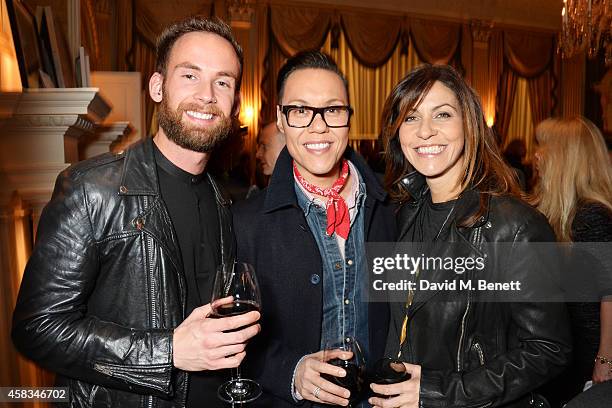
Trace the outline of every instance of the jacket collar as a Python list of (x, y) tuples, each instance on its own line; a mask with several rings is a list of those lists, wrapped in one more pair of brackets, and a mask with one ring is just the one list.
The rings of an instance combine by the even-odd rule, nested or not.
[[(140, 195), (159, 196), (159, 185), (156, 164), (154, 157), (154, 152), (153, 139), (149, 136), (146, 139), (135, 144), (126, 151), (123, 169), (122, 168), (121, 183), (119, 189), (119, 195)], [(206, 173), (214, 190), (217, 203), (226, 207), (231, 204), (231, 200), (225, 191), (219, 187), (210, 173)]]
[[(285, 147), (281, 152), (278, 158), (266, 192), (263, 209), (265, 213), (272, 212), (281, 208), (298, 205), (294, 187), (294, 180), (292, 164), (292, 158)], [(351, 147), (347, 147), (344, 157), (352, 163), (357, 169), (361, 175), (366, 186), (366, 196), (371, 197), (379, 201), (385, 201), (387, 194), (373, 172), (366, 163), (363, 158), (354, 151)]]
[[(424, 176), (415, 170), (406, 175), (400, 182), (402, 187), (410, 194), (411, 200), (405, 203), (401, 211), (403, 213), (400, 217), (400, 239), (404, 236), (411, 224), (414, 220), (419, 209), (423, 204), (429, 189)], [(459, 196), (457, 204), (454, 211), (455, 213), (454, 220), (463, 220), (476, 213), (480, 206), (480, 199), (487, 200), (487, 212), (470, 228), (476, 228), (482, 226), (488, 221), (489, 213), (489, 205), (490, 195), (469, 187), (468, 189)], [(456, 221), (453, 225), (456, 225)]]
[(152, 138), (148, 138), (135, 144), (125, 152), (125, 158), (121, 178), (121, 184), (119, 188), (119, 195), (148, 195), (155, 196), (159, 195), (159, 186), (156, 167), (156, 163), (154, 159), (153, 142)]
[(413, 170), (400, 180), (401, 187), (409, 193), (412, 199), (410, 202), (414, 203), (419, 202), (424, 198), (429, 189), (424, 176), (415, 170)]

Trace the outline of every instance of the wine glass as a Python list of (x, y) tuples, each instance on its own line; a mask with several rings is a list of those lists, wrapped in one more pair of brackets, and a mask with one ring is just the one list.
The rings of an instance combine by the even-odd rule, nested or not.
[[(215, 318), (221, 318), (239, 315), (252, 311), (259, 311), (261, 306), (261, 298), (259, 288), (253, 267), (249, 263), (234, 262), (229, 264), (222, 264), (217, 270), (214, 283), (211, 302), (212, 313), (210, 317)], [(218, 397), (223, 401), (229, 403), (246, 403), (257, 399), (262, 393), (261, 386), (253, 380), (242, 378), (239, 366), (232, 370), (232, 378), (220, 386), (218, 390)], [(219, 301), (230, 296), (234, 298), (231, 303)]]
[[(358, 341), (352, 337), (346, 337), (341, 340), (336, 342), (328, 343), (325, 348), (324, 358), (327, 363), (341, 368), (346, 371), (346, 376), (342, 377), (338, 377), (327, 374), (321, 374), (321, 377), (337, 385), (350, 391), (349, 403), (348, 407), (353, 407), (357, 405), (364, 396), (366, 375), (366, 367), (365, 358), (361, 347)], [(328, 358), (327, 354), (333, 350), (339, 350), (352, 352), (352, 356), (346, 360), (338, 358)]]
[[(375, 363), (371, 380), (372, 383), (381, 385), (390, 384), (394, 384), (409, 380), (412, 376), (407, 371), (403, 362), (397, 359), (387, 357), (379, 360)], [(388, 398), (388, 396), (377, 394), (374, 395), (381, 398)]]

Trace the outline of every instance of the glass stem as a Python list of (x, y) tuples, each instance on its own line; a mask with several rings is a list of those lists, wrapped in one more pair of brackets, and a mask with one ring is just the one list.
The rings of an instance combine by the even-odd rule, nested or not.
[(232, 378), (236, 380), (241, 380), (241, 371), (240, 366), (236, 366), (238, 367), (232, 369)]

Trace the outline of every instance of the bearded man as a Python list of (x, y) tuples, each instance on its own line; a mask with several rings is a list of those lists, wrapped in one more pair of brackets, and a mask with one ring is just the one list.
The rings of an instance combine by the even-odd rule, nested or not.
[(227, 137), (238, 111), (243, 54), (226, 23), (193, 17), (167, 27), (158, 40), (156, 70), (149, 82), (150, 97), (159, 104), (159, 132), (123, 153), (104, 155), (73, 165), (59, 175), (53, 196), (43, 212), (38, 229), (36, 243), (24, 274), (13, 320), (13, 342), (24, 355), (57, 374), (57, 384), (67, 386), (70, 407), (146, 407), (222, 406), (215, 393), (225, 374), (220, 370), (238, 366), (245, 355), (245, 342), (259, 332), (259, 312), (218, 319), (209, 318), (213, 276), (218, 264), (234, 259), (234, 247), (228, 201), (205, 169), (212, 149)]

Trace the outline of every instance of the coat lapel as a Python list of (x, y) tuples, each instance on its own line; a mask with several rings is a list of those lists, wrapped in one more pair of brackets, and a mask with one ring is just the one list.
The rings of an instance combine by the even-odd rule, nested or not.
[(159, 185), (152, 138), (148, 138), (136, 144), (131, 148), (127, 150), (119, 192), (119, 196), (142, 196), (144, 205), (140, 210), (138, 216), (133, 222), (134, 226), (141, 228), (153, 237), (168, 253), (170, 258), (176, 265), (179, 270), (183, 271), (182, 259), (178, 245), (178, 241), (166, 207), (159, 192)]

